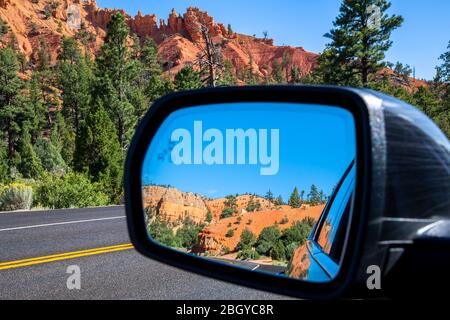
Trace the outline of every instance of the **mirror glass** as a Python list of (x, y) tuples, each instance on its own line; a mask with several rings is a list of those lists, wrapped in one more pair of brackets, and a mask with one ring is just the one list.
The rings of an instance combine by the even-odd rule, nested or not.
[(316, 282), (330, 281), (337, 275), (345, 247), (348, 221), (351, 215), (356, 174), (356, 148), (355, 125), (352, 113), (340, 107), (321, 105), (282, 103), (228, 103), (185, 108), (173, 113), (165, 120), (152, 140), (147, 152), (142, 171), (143, 206), (149, 236), (153, 241), (188, 254), (251, 270)]

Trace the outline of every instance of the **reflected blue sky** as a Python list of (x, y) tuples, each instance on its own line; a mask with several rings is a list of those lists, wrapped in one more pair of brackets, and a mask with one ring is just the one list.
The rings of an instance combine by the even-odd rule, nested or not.
[[(351, 113), (341, 108), (329, 106), (305, 105), (282, 103), (236, 103), (189, 108), (175, 112), (166, 119), (155, 136), (145, 158), (142, 178), (143, 184), (152, 184), (170, 185), (184, 191), (194, 192), (212, 198), (217, 198), (232, 194), (255, 193), (263, 196), (269, 189), (277, 196), (281, 195), (286, 202), (294, 188), (308, 192), (312, 183), (329, 195), (350, 163), (356, 157), (354, 120)], [(226, 129), (256, 129), (279, 130), (279, 170), (277, 174), (266, 176), (260, 174), (261, 165), (225, 165), (176, 165), (172, 162), (171, 153), (176, 142), (171, 142), (172, 132), (181, 128), (188, 130), (194, 136), (194, 121), (203, 121), (203, 132), (213, 128), (222, 131), (224, 138)], [(210, 142), (203, 142), (204, 149)]]

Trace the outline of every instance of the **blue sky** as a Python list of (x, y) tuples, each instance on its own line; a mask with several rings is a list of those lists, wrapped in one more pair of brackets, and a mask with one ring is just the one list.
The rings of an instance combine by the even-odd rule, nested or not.
[[(232, 194), (242, 194), (248, 192), (263, 195), (270, 189), (275, 195), (282, 195), (286, 202), (294, 187), (308, 192), (313, 183), (329, 195), (355, 156), (355, 135), (353, 118), (350, 112), (335, 107), (268, 103), (252, 103), (254, 104), (215, 105), (213, 109), (206, 109), (202, 107), (184, 109), (171, 115), (160, 128), (149, 149), (143, 167), (143, 183), (168, 184), (182, 190), (201, 194), (213, 198), (217, 198)], [(261, 164), (249, 165), (247, 156), (245, 165), (201, 165), (185, 164), (177, 165), (172, 162), (170, 142), (173, 131), (182, 128), (190, 132), (193, 140), (193, 123), (200, 120), (203, 124), (203, 132), (213, 128), (223, 132), (227, 129), (269, 129), (279, 129), (279, 169), (276, 175), (265, 176), (260, 174)], [(248, 144), (245, 150), (248, 156), (249, 149)], [(204, 142), (203, 149), (210, 143)]]
[[(332, 28), (332, 22), (338, 13), (340, 1), (334, 0), (238, 0), (166, 0), (162, 1), (152, 0), (138, 0), (125, 2), (118, 0), (96, 0), (100, 7), (122, 8), (134, 16), (139, 9), (144, 13), (155, 13), (158, 17), (166, 19), (171, 9), (175, 8), (179, 13), (184, 13), (186, 8), (190, 6), (196, 6), (209, 12), (217, 21), (226, 24), (230, 23), (235, 31), (246, 34), (262, 36), (264, 30), (268, 31), (270, 37), (275, 39), (275, 43), (279, 45), (303, 46), (308, 51), (321, 52), (328, 40), (322, 36)], [(435, 66), (439, 63), (438, 58), (445, 51), (450, 38), (450, 0), (392, 0), (392, 6), (389, 12), (402, 15), (405, 19), (403, 26), (395, 31), (392, 38), (394, 44), (387, 55), (387, 60), (394, 63), (398, 61), (416, 68), (416, 78), (432, 79), (435, 73)]]

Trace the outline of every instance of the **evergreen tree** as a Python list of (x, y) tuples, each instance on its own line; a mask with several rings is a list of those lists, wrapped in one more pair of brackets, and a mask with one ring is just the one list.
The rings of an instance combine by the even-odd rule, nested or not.
[(231, 61), (227, 60), (224, 63), (224, 70), (222, 75), (218, 82), (219, 87), (220, 86), (233, 86), (237, 85), (237, 78), (234, 71), (234, 67)]
[(447, 46), (448, 51), (442, 54), (439, 59), (442, 61), (442, 64), (437, 67), (437, 72), (436, 79), (435, 83), (432, 88), (434, 95), (439, 101), (439, 106), (435, 106), (431, 116), (435, 122), (436, 122), (450, 139), (450, 41)]
[(36, 142), (33, 148), (42, 166), (47, 172), (54, 173), (63, 173), (66, 169), (66, 165), (57, 147), (53, 144), (51, 140), (46, 139), (39, 137)]
[(178, 90), (185, 90), (198, 89), (202, 87), (203, 86), (199, 72), (195, 71), (192, 66), (186, 66), (175, 76), (175, 80), (174, 85), (177, 91)]
[(3, 141), (4, 140), (0, 140), (0, 184), (8, 181), (10, 177), (9, 176), (9, 170), (7, 154), (7, 150), (6, 146)]
[(39, 50), (38, 51), (38, 70), (40, 71), (44, 71), (49, 69), (50, 68), (51, 58), (50, 51), (47, 44), (46, 39), (45, 37), (41, 37)]
[(272, 73), (273, 81), (277, 84), (282, 84), (286, 83), (285, 73), (283, 72), (283, 68), (281, 64), (281, 63), (276, 60), (274, 60), (272, 64)]
[(59, 56), (58, 67), (59, 86), (62, 91), (62, 96), (63, 102), (62, 111), (66, 121), (70, 124), (75, 132), (78, 133), (80, 129), (80, 123), (85, 119), (88, 108), (91, 102), (91, 88), (93, 76), (91, 70), (83, 57), (76, 41), (72, 38), (63, 38), (62, 51)]
[(30, 121), (33, 116), (30, 109), (30, 105), (25, 102), (21, 93), (25, 88), (24, 81), (20, 79), (17, 73), (19, 69), (17, 58), (14, 51), (10, 48), (1, 48), (0, 51), (0, 138), (7, 143), (7, 157), (9, 161), (13, 160), (22, 129), (26, 121)]
[(412, 70), (410, 66), (409, 65), (405, 65), (400, 62), (397, 62), (394, 67), (394, 72), (405, 81), (408, 83), (409, 83), (409, 78), (411, 75), (412, 74)]
[(52, 129), (50, 139), (53, 146), (57, 149), (64, 161), (68, 165), (72, 165), (74, 157), (75, 149), (75, 145), (76, 135), (74, 131), (67, 125), (61, 112), (57, 112), (55, 118)]
[(227, 30), (228, 34), (229, 35), (233, 35), (234, 33), (233, 29), (232, 28), (231, 24), (228, 24)]
[(1, 19), (0, 20), (0, 43), (2, 43), (2, 39), (4, 35), (5, 35), (9, 32), (9, 28), (7, 24)]
[(120, 200), (122, 180), (121, 182), (122, 169), (120, 147), (117, 140), (117, 136), (115, 128), (108, 115), (99, 102), (94, 111), (90, 112), (82, 126), (80, 134), (76, 139), (75, 167), (79, 172), (86, 171), (92, 178), (92, 182), (100, 182), (104, 187), (106, 193), (110, 195), (112, 201), (116, 203)]
[(450, 84), (450, 40), (447, 47), (448, 51), (442, 54), (439, 59), (442, 61), (442, 64), (436, 68), (438, 72), (439, 76), (438, 82), (439, 81), (441, 81), (445, 83)]
[(269, 189), (266, 194), (265, 197), (265, 199), (271, 202), (273, 202), (274, 198), (274, 196), (270, 189)]
[(107, 26), (107, 32), (104, 43), (97, 58), (97, 71), (96, 69), (97, 82), (95, 92), (95, 96), (100, 99), (102, 103), (107, 109), (109, 115), (115, 126), (120, 147), (123, 152), (127, 147), (132, 134), (132, 130), (136, 123), (135, 108), (130, 100), (134, 93), (135, 88), (133, 84), (139, 74), (136, 69), (136, 63), (132, 60), (131, 53), (128, 47), (127, 42), (129, 34), (129, 28), (126, 23), (124, 17), (120, 12), (112, 16), (110, 21)]
[(208, 223), (211, 223), (213, 219), (212, 213), (208, 210), (205, 221)]
[(309, 201), (310, 204), (314, 206), (315, 205), (319, 204), (321, 202), (320, 195), (317, 186), (313, 185), (311, 185), (310, 191), (308, 195)]
[(283, 199), (281, 195), (280, 195), (274, 200), (274, 204), (280, 206), (285, 204)]
[(237, 246), (237, 249), (240, 250), (244, 250), (251, 249), (256, 243), (256, 237), (253, 232), (252, 232), (247, 228), (245, 228), (242, 232), (240, 237), (240, 241)]
[(18, 168), (23, 177), (28, 178), (38, 178), (43, 172), (43, 168), (39, 158), (36, 154), (31, 143), (31, 136), (26, 128), (22, 133), (20, 141), (18, 150), (20, 154), (20, 158), (21, 160)]
[(295, 187), (289, 199), (288, 204), (293, 208), (300, 208), (302, 204), (302, 202), (299, 196), (299, 193), (297, 187)]
[(298, 66), (293, 66), (291, 70), (290, 81), (290, 82), (295, 84), (298, 83), (302, 83), (302, 77), (301, 72)]
[[(392, 45), (390, 38), (392, 31), (401, 26), (403, 19), (401, 16), (393, 15), (389, 16), (386, 12), (390, 7), (391, 4), (386, 0), (343, 0), (340, 9), (340, 13), (333, 24), (334, 28), (324, 36), (331, 40), (326, 49), (319, 59), (319, 70), (323, 75), (324, 82), (347, 85), (355, 85), (360, 84), (367, 87), (373, 75), (377, 73), (384, 65), (383, 60), (386, 52)], [(378, 9), (373, 11), (374, 7)]]
[(32, 75), (28, 88), (29, 92), (29, 102), (33, 115), (32, 122), (30, 130), (32, 141), (36, 141), (48, 127), (47, 116), (47, 112), (41, 93), (42, 91), (39, 74), (40, 73), (36, 72)]

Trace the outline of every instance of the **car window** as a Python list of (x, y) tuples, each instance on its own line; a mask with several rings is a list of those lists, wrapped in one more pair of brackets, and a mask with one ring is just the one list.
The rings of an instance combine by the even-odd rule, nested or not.
[(332, 253), (332, 248), (336, 253), (340, 253), (333, 245), (337, 239), (342, 239), (342, 237), (337, 237), (338, 231), (345, 232), (346, 228), (340, 228), (344, 219), (342, 219), (350, 214), (352, 196), (354, 189), (356, 169), (354, 165), (335, 192), (335, 194), (332, 198), (331, 202), (327, 209), (325, 219), (323, 219), (316, 234), (315, 239), (318, 244), (325, 253), (329, 255)]

